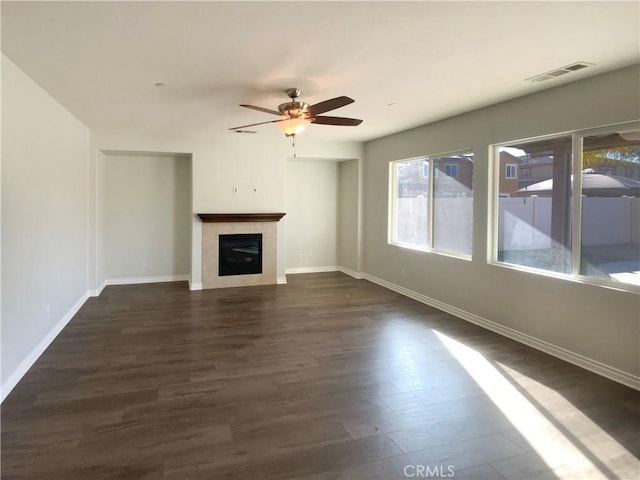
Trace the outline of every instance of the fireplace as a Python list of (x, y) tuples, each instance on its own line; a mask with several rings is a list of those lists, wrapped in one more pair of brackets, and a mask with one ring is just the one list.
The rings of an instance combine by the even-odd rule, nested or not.
[[(277, 223), (285, 213), (199, 213), (199, 217), (202, 221), (202, 284), (204, 289), (277, 284), (277, 254), (278, 234)], [(226, 245), (229, 239), (233, 240), (236, 244)]]
[(262, 234), (235, 234), (219, 235), (219, 259), (218, 266), (219, 270), (218, 275), (220, 276), (258, 274), (262, 274)]

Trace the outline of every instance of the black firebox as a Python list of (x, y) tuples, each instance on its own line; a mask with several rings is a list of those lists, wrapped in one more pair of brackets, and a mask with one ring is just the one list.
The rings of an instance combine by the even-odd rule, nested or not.
[(227, 235), (219, 235), (219, 276), (223, 276), (253, 274), (258, 274), (262, 273), (262, 234), (231, 234)]

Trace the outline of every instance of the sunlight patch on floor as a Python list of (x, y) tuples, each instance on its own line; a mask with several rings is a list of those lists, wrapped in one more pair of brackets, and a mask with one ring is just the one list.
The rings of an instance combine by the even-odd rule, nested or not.
[[(539, 406), (568, 432), (577, 437), (580, 445), (599, 461), (607, 466), (609, 477), (612, 473), (618, 478), (640, 478), (640, 462), (628, 450), (581, 411), (555, 390), (525, 375), (502, 364), (498, 363), (503, 372), (527, 391), (528, 395), (532, 397)], [(636, 421), (629, 418), (631, 422)]]
[[(577, 478), (576, 474), (590, 479), (611, 477), (612, 473), (617, 478), (629, 478), (630, 472), (638, 471), (637, 463), (630, 465), (628, 460), (637, 461), (625, 448), (581, 412), (553, 390), (537, 384), (532, 395), (537, 403), (543, 396), (547, 399), (538, 407), (529, 400), (494, 366), (481, 354), (448, 336), (434, 330), (437, 336), (534, 450), (559, 479)], [(550, 420), (541, 409), (552, 413), (559, 408), (565, 413), (563, 418)], [(622, 462), (607, 462), (603, 459), (622, 459)], [(562, 428), (558, 428), (553, 422), (558, 423)], [(579, 437), (577, 441), (568, 437)]]

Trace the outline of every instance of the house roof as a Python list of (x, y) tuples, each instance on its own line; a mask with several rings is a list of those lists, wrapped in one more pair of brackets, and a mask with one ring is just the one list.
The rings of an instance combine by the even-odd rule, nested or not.
[[(630, 178), (594, 173), (582, 173), (582, 193), (587, 196), (610, 197), (616, 197), (624, 195), (640, 197), (640, 182)], [(548, 179), (527, 186), (518, 190), (511, 195), (515, 196), (546, 195), (551, 194), (553, 187), (553, 179)]]
[[(252, 104), (272, 109), (288, 100), (282, 90), (291, 86), (303, 89), (301, 99), (311, 104), (344, 94), (357, 101), (331, 114), (365, 119), (359, 127), (312, 126), (305, 134), (315, 138), (362, 141), (389, 134), (558, 85), (637, 63), (640, 55), (638, 41), (640, 4), (631, 2), (419, 2), (2, 2), (2, 51), (26, 73), (90, 128), (179, 133), (230, 134), (229, 127), (274, 119), (266, 113), (240, 108), (238, 104)], [(537, 84), (524, 79), (579, 61), (595, 64), (590, 67)], [(259, 134), (276, 135), (279, 131), (272, 124), (254, 128)]]

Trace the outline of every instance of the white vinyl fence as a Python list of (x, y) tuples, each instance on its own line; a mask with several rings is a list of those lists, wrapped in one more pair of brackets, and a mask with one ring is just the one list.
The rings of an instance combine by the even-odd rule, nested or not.
[[(640, 244), (640, 199), (633, 197), (583, 197), (582, 245), (589, 246)], [(498, 249), (502, 251), (544, 249), (551, 248), (551, 197), (499, 198), (499, 224), (500, 232)]]
[[(589, 246), (640, 244), (640, 198), (630, 197), (583, 197), (582, 245)], [(498, 249), (502, 251), (551, 249), (551, 197), (499, 198), (499, 226), (500, 232)], [(447, 198), (436, 200), (434, 211), (434, 239), (435, 247), (458, 252), (471, 253), (472, 198)], [(428, 226), (427, 219), (428, 204), (426, 197), (400, 198), (397, 203), (397, 239), (403, 243), (425, 246)]]
[[(434, 237), (434, 247), (447, 251), (471, 255), (472, 245), (473, 199), (469, 197), (457, 198), (439, 198), (435, 198), (433, 215)], [(407, 197), (397, 199), (397, 240), (402, 243), (423, 246), (427, 245), (428, 220), (428, 201), (426, 197)]]

